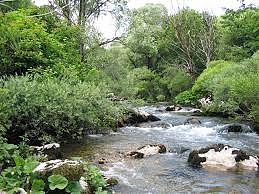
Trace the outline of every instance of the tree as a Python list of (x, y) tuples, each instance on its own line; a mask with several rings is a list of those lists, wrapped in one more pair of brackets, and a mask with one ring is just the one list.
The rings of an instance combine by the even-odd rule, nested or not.
[(10, 11), (16, 10), (20, 8), (26, 8), (32, 6), (31, 0), (0, 0), (0, 12), (5, 12), (3, 13)]
[[(123, 15), (127, 1), (123, 0), (54, 0), (51, 4), (52, 9), (56, 11), (67, 20), (69, 25), (79, 25), (84, 31), (85, 35), (88, 36), (88, 39), (93, 35), (92, 30), (88, 30), (94, 28), (93, 23), (100, 15), (105, 14), (111, 14), (118, 21), (123, 19)], [(86, 57), (85, 58), (86, 52), (86, 48), (90, 46), (86, 42), (86, 38), (80, 37), (78, 41), (81, 54), (82, 61), (85, 61)], [(98, 45), (102, 45), (107, 44), (113, 41), (118, 39), (118, 36), (113, 38), (102, 42), (99, 41)], [(95, 34), (93, 38), (96, 38)], [(94, 30), (96, 32), (95, 28)]]
[(190, 75), (194, 79), (206, 67), (212, 58), (214, 53), (216, 36), (215, 23), (215, 18), (207, 13), (205, 12), (201, 14), (194, 10), (188, 9), (182, 9), (176, 14), (171, 16), (171, 21), (172, 29), (173, 33), (171, 33), (172, 37), (171, 36), (172, 52), (175, 54), (176, 58), (175, 62), (180, 68), (184, 68)]
[(222, 16), (219, 21), (219, 27), (221, 34), (221, 43), (219, 49), (219, 53), (218, 58), (229, 60), (239, 61), (245, 58), (252, 56), (259, 48), (259, 9), (252, 7), (245, 7), (247, 8), (240, 9), (236, 11), (228, 10), (225, 15)]
[[(39, 8), (35, 7), (35, 8), (12, 12), (5, 13), (4, 15), (0, 15), (0, 76), (5, 75), (13, 75), (17, 74), (20, 75), (25, 73), (34, 68), (40, 67), (43, 69), (50, 68), (59, 63), (64, 64), (73, 64), (80, 63), (80, 56), (78, 51), (77, 38), (79, 31), (77, 27), (68, 27), (54, 16), (52, 19), (48, 16), (48, 18), (44, 17), (31, 17), (29, 16), (42, 11), (39, 11), (45, 7)], [(54, 20), (55, 22), (55, 26), (52, 25)]]
[(161, 44), (162, 35), (164, 31), (163, 24), (168, 15), (167, 10), (162, 4), (147, 4), (143, 7), (138, 9), (134, 9), (130, 15), (130, 23), (128, 31), (127, 37), (124, 43), (130, 50), (129, 57), (132, 63), (136, 67), (146, 66), (152, 70), (156, 69), (156, 65), (162, 58), (160, 55)]

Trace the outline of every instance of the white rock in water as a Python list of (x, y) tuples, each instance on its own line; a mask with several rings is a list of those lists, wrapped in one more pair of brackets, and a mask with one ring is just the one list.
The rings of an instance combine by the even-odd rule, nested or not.
[(207, 153), (201, 154), (198, 155), (201, 157), (205, 157), (206, 159), (206, 161), (202, 163), (202, 165), (213, 166), (221, 165), (226, 167), (227, 168), (231, 168), (235, 167), (236, 163), (235, 159), (236, 155), (231, 153), (235, 150), (239, 150), (238, 149), (227, 147), (229, 146), (225, 146), (222, 150), (218, 152), (213, 149), (210, 149)]
[(258, 170), (258, 158), (257, 158), (253, 156), (249, 156), (249, 157), (248, 161), (246, 158), (244, 161), (240, 161), (239, 164), (240, 164), (244, 167), (249, 168), (256, 170)]
[[(202, 166), (206, 166), (215, 167), (225, 170), (226, 169), (232, 169), (240, 167), (245, 169), (258, 170), (259, 161), (257, 156), (248, 155), (248, 154), (243, 151), (239, 149), (230, 147), (231, 146), (226, 145), (223, 149), (219, 151), (215, 151), (215, 149), (211, 149), (207, 152), (202, 154), (198, 154), (199, 157), (205, 157), (207, 161), (201, 163)], [(246, 159), (241, 157), (242, 153), (244, 157), (248, 157)]]
[(147, 145), (142, 148), (137, 151), (144, 154), (144, 156), (154, 155), (158, 153), (159, 153), (160, 148), (159, 146), (155, 146)]

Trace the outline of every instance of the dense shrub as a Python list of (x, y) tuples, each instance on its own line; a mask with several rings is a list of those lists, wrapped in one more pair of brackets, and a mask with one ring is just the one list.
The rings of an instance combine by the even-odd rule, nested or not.
[(255, 119), (258, 114), (258, 108), (259, 90), (259, 85), (258, 87), (259, 79), (259, 67), (258, 52), (252, 58), (244, 60), (244, 61), (237, 63), (221, 61), (212, 62), (209, 66), (199, 77), (195, 83), (192, 89), (195, 96), (203, 97), (207, 95), (212, 95), (213, 101), (211, 105), (204, 107), (207, 111), (214, 112), (222, 112), (229, 115), (238, 114), (247, 115), (251, 113)]
[(121, 110), (105, 97), (107, 92), (101, 85), (98, 86), (92, 83), (86, 82), (76, 82), (69, 80), (52, 79), (41, 81), (26, 76), (24, 77), (17, 77), (8, 79), (7, 81), (1, 80), (4, 92), (0, 93), (1, 123), (6, 129), (6, 136), (10, 142), (16, 142), (20, 140), (19, 136), (25, 136), (29, 139), (31, 144), (35, 144), (52, 140), (63, 141), (81, 138), (84, 133), (89, 133), (96, 130), (111, 128), (115, 126), (117, 118), (120, 117)]
[(213, 88), (213, 87), (219, 80), (220, 79), (224, 79), (224, 77), (223, 76), (219, 77), (216, 76), (224, 72), (226, 68), (231, 67), (233, 63), (225, 61), (220, 60), (218, 61), (213, 61), (209, 64), (207, 69), (205, 69), (202, 73), (197, 79), (192, 89), (196, 95), (204, 96), (212, 92)]

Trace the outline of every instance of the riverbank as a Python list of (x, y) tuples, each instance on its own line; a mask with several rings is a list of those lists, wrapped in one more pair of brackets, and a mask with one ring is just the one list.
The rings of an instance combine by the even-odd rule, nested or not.
[[(93, 163), (99, 165), (105, 175), (112, 176), (118, 180), (118, 185), (113, 188), (116, 193), (126, 194), (135, 193), (148, 193), (159, 194), (184, 192), (188, 193), (217, 192), (230, 193), (228, 192), (255, 193), (259, 189), (258, 184), (254, 184), (259, 180), (254, 171), (216, 171), (212, 169), (198, 169), (190, 167), (187, 161), (189, 153), (193, 150), (217, 143), (224, 143), (244, 150), (257, 155), (259, 154), (259, 137), (254, 133), (240, 133), (228, 132), (223, 129), (233, 121), (223, 118), (204, 116), (194, 116), (202, 122), (197, 125), (184, 124), (187, 118), (191, 118), (195, 109), (187, 108), (177, 111), (165, 111), (166, 106), (162, 105), (150, 105), (138, 108), (156, 116), (162, 121), (150, 122), (135, 126), (130, 126), (119, 128), (117, 132), (106, 135), (90, 135), (79, 144), (68, 145), (64, 147), (64, 152), (67, 158), (76, 156), (87, 158)], [(165, 145), (167, 149), (166, 153), (138, 159), (125, 158), (125, 154), (142, 146), (148, 144), (159, 144)], [(98, 160), (103, 158), (107, 161), (103, 164), (98, 164)]]

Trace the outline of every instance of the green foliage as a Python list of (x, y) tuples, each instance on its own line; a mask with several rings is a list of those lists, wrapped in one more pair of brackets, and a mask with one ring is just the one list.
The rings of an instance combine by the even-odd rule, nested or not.
[(70, 181), (67, 186), (65, 190), (66, 190), (66, 192), (73, 194), (80, 194), (82, 189), (79, 182), (77, 181)]
[(45, 184), (43, 180), (41, 179), (36, 179), (34, 180), (33, 180), (32, 184), (31, 189), (33, 193), (45, 193), (43, 192), (45, 185)]
[(180, 93), (174, 98), (176, 99), (174, 99), (177, 104), (180, 104), (186, 106), (194, 106), (198, 104), (199, 97), (197, 96), (196, 95), (192, 90), (187, 90), (185, 91)]
[(92, 83), (69, 80), (50, 79), (50, 80), (39, 81), (35, 78), (26, 76), (11, 78), (5, 81), (3, 80), (0, 81), (8, 92), (1, 93), (0, 97), (1, 105), (1, 114), (5, 116), (1, 118), (1, 124), (7, 126), (6, 136), (10, 142), (15, 142), (19, 141), (19, 136), (26, 136), (31, 144), (37, 144), (41, 142), (49, 142), (52, 140), (60, 141), (76, 139), (80, 139), (84, 134), (98, 130), (112, 128), (116, 126), (116, 122), (122, 112), (119, 106), (114, 106), (114, 103), (106, 98), (107, 90), (101, 85), (96, 85)]
[(52, 67), (57, 63), (62, 62), (62, 64), (75, 64), (80, 62), (80, 57), (79, 52), (77, 49), (77, 37), (80, 31), (77, 27), (67, 27), (62, 22), (57, 20), (53, 15), (52, 19), (57, 23), (55, 27), (51, 24), (52, 20), (38, 17), (29, 17), (29, 15), (40, 12), (40, 8), (33, 8), (22, 11), (14, 11), (0, 16), (0, 24), (1, 22), (0, 31), (0, 75), (9, 75), (22, 74), (33, 68), (40, 67), (44, 69)]
[[(15, 192), (16, 191), (20, 188), (25, 188), (23, 189), (28, 190), (32, 183), (34, 188), (35, 189), (40, 187), (36, 185), (40, 183), (36, 181), (38, 176), (34, 174), (33, 171), (35, 168), (39, 163), (39, 157), (37, 156), (29, 156), (25, 158), (21, 157), (20, 151), (16, 148), (15, 152), (8, 150), (5, 151), (9, 152), (9, 155), (12, 154), (12, 158), (11, 158), (13, 162), (9, 161), (8, 165), (2, 165), (3, 169), (1, 173), (0, 180), (0, 188), (11, 193)], [(10, 145), (10, 147), (15, 147), (12, 145)], [(0, 162), (3, 163), (2, 159)], [(4, 144), (0, 144), (1, 146)]]
[[(67, 175), (55, 174), (56, 172), (48, 177), (47, 180), (43, 179), (38, 173), (34, 172), (34, 170), (39, 164), (41, 159), (41, 155), (29, 155), (22, 157), (21, 150), (16, 146), (12, 144), (7, 144), (4, 139), (0, 138), (0, 146), (3, 151), (5, 148), (5, 152), (0, 152), (6, 154), (5, 158), (1, 157), (0, 164), (3, 164), (6, 160), (7, 155), (10, 156), (9, 159), (8, 165), (1, 165), (0, 186), (1, 190), (9, 193), (13, 193), (17, 192), (19, 188), (22, 188), (26, 191), (32, 194), (41, 194), (48, 193), (49, 190), (53, 190), (59, 192), (59, 190), (65, 192), (73, 194), (80, 194), (82, 190), (81, 186), (79, 182), (79, 177), (75, 180), (70, 179)], [(107, 184), (98, 168), (83, 161), (79, 161), (82, 166), (80, 166), (85, 172), (84, 176), (89, 183), (93, 192), (103, 194), (108, 193), (102, 189), (105, 189)]]
[(243, 61), (239, 63), (228, 62), (224, 61), (220, 61), (212, 62), (209, 66), (200, 76), (195, 83), (192, 89), (195, 95), (202, 97), (207, 96), (211, 93), (213, 100), (213, 104), (203, 108), (210, 112), (222, 112), (228, 115), (232, 115), (237, 113), (246, 115), (251, 114), (255, 116), (258, 110), (256, 107), (258, 106), (259, 88), (257, 83), (259, 83), (259, 76), (258, 71), (259, 67), (258, 52), (251, 58)]
[(165, 95), (167, 100), (171, 100), (173, 98), (178, 94), (183, 91), (191, 87), (192, 83), (192, 80), (190, 76), (185, 72), (183, 70), (168, 66), (162, 71), (161, 75), (160, 84), (160, 88), (162, 88), (163, 95)]
[(96, 166), (90, 165), (85, 165), (86, 169), (87, 175), (86, 173), (88, 183), (92, 190), (96, 192), (101, 194), (104, 188), (105, 189), (107, 186), (107, 184), (103, 177), (103, 176), (100, 171)]
[(204, 96), (212, 92), (212, 87), (214, 86), (218, 79), (224, 78), (222, 75), (219, 77), (220, 73), (225, 72), (225, 69), (230, 68), (231, 68), (233, 64), (234, 63), (225, 61), (219, 60), (221, 61), (213, 61), (209, 63), (208, 68), (204, 70), (202, 74), (197, 78), (193, 87), (193, 91), (200, 96)]
[(167, 11), (165, 7), (161, 4), (148, 4), (135, 10), (131, 13), (131, 19), (127, 38), (125, 41), (126, 46), (130, 49), (129, 56), (130, 60), (135, 67), (139, 67), (146, 66), (151, 70), (155, 70), (158, 62), (162, 59), (159, 52), (162, 48), (162, 44), (160, 44), (164, 30), (163, 30), (162, 26), (167, 16)]
[(68, 181), (64, 176), (58, 175), (52, 175), (48, 177), (49, 187), (52, 190), (58, 189), (63, 190), (68, 185)]
[(216, 38), (216, 32), (215, 17), (206, 12), (200, 13), (193, 9), (185, 8), (180, 10), (175, 14), (170, 17), (169, 27), (166, 29), (168, 36), (167, 42), (172, 46), (169, 48), (172, 59), (171, 62), (179, 67), (179, 66), (187, 72), (194, 79), (196, 78), (214, 57), (215, 46), (217, 41)]
[(31, 0), (1, 0), (0, 3), (0, 14), (1, 12), (5, 13), (6, 12), (15, 10), (23, 8), (28, 8), (32, 6), (32, 4)]
[(220, 45), (218, 49), (219, 54), (218, 58), (229, 60), (240, 61), (253, 55), (259, 48), (259, 29), (258, 31), (259, 26), (258, 22), (259, 18), (259, 9), (254, 7), (245, 7), (247, 8), (242, 8), (236, 11), (232, 10), (228, 10), (225, 15), (222, 16), (219, 21), (219, 29), (221, 33)]

